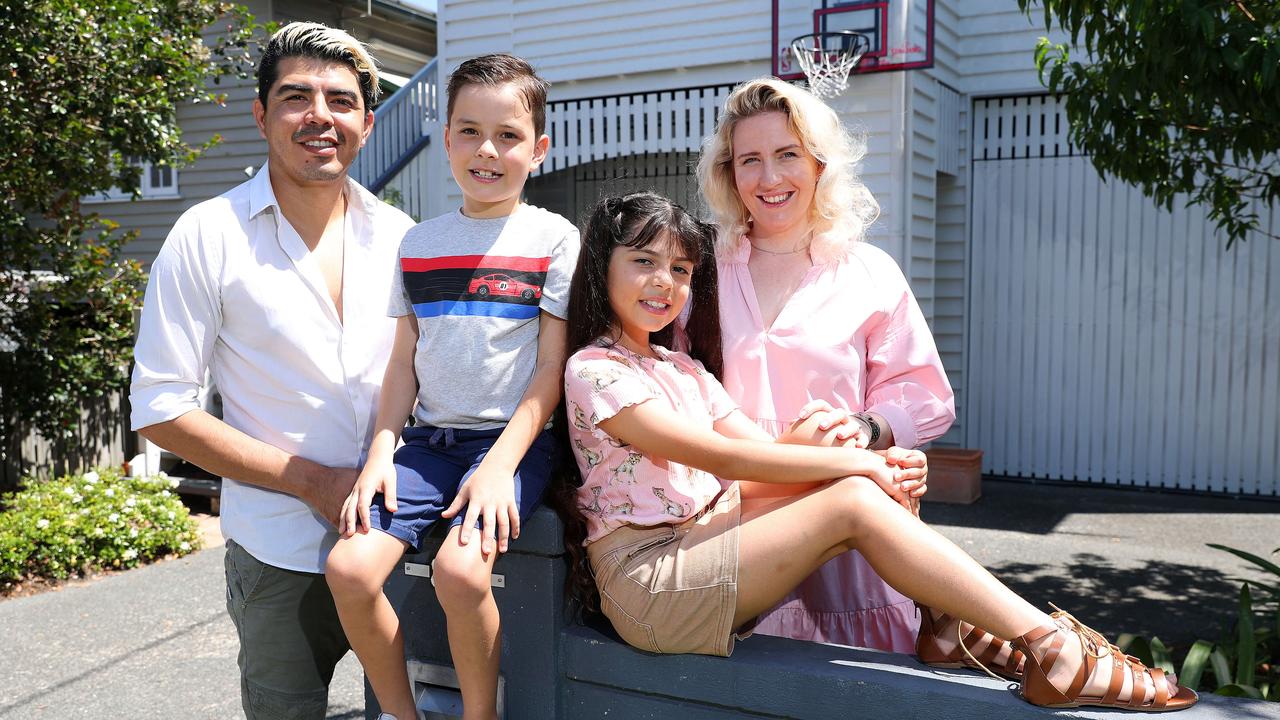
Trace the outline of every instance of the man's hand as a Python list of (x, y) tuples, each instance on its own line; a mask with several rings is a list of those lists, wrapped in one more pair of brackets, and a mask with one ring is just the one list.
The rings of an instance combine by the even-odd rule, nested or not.
[(515, 499), (513, 474), (489, 469), (483, 462), (467, 480), (452, 503), (441, 515), (446, 518), (453, 518), (465, 505), (466, 511), (459, 535), (459, 542), (464, 545), (469, 544), (477, 519), (481, 520), (482, 556), (487, 557), (495, 551), (507, 552), (509, 540), (519, 537), (520, 527), (519, 509)]
[(302, 498), (310, 505), (327, 521), (336, 528), (339, 527), (343, 506), (354, 486), (358, 477), (358, 470), (354, 468), (339, 468), (315, 465), (306, 496)]

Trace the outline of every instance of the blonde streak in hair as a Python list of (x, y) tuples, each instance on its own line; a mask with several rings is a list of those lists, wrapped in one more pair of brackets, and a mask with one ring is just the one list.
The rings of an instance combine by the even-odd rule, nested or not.
[[(377, 62), (368, 52), (365, 44), (345, 31), (314, 22), (293, 22), (278, 30), (273, 39), (279, 38), (282, 47), (297, 51), (310, 50), (319, 54), (336, 55), (347, 54), (358, 73), (367, 73), (369, 77), (372, 97), (376, 100), (381, 92)], [(310, 33), (316, 33), (304, 41), (303, 36)]]

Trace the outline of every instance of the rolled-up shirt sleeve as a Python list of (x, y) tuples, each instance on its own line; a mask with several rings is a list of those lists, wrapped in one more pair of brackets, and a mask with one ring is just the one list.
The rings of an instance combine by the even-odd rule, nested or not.
[(201, 406), (198, 398), (222, 322), (219, 283), (221, 272), (221, 247), (216, 238), (202, 237), (198, 224), (187, 214), (176, 223), (150, 270), (134, 353), (135, 364), (130, 387), (131, 426), (134, 430), (174, 419)]
[(895, 445), (912, 449), (945, 433), (955, 419), (954, 396), (928, 325), (905, 280), (898, 271), (895, 291), (884, 323), (867, 335), (866, 389), (866, 410), (884, 416), (893, 432)]

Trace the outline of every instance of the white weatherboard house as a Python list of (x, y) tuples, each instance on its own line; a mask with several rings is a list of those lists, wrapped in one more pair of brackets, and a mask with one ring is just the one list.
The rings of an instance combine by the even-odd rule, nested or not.
[[(1160, 210), (1130, 187), (1103, 181), (1068, 139), (1060, 102), (1046, 94), (1033, 67), (1032, 51), (1045, 29), (1022, 14), (1012, 0), (438, 0), (438, 55), (379, 109), (376, 131), (353, 173), (368, 187), (398, 199), (420, 220), (456, 207), (461, 201), (443, 156), (441, 114), (447, 73), (468, 57), (504, 50), (527, 58), (553, 85), (548, 119), (553, 148), (548, 161), (527, 187), (530, 201), (575, 219), (601, 192), (649, 188), (697, 206), (697, 188), (691, 165), (731, 86), (761, 75), (801, 76), (787, 49), (791, 37), (816, 31), (859, 30), (874, 44), (844, 92), (828, 100), (849, 126), (865, 134), (868, 147), (861, 174), (883, 208), (870, 239), (899, 260), (930, 322), (956, 393), (958, 422), (937, 444), (982, 449), (989, 474), (1271, 497), (1280, 496), (1280, 262), (1280, 244), (1258, 235), (1228, 251), (1201, 209)], [(218, 167), (225, 190), (248, 161), (234, 140), (205, 161)], [(176, 209), (137, 245), (144, 259), (153, 254)], [(1271, 232), (1280, 235), (1280, 208), (1258, 211)], [(267, 0), (266, 17), (279, 17), (286, 2)], [(246, 108), (252, 94), (238, 89), (233, 100)], [(373, 9), (399, 10), (388, 0)]]

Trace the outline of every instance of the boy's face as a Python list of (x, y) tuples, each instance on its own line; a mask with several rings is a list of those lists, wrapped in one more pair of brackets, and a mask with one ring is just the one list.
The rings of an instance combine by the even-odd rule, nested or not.
[(469, 217), (491, 218), (509, 215), (517, 208), (528, 175), (542, 163), (549, 147), (549, 137), (535, 134), (532, 115), (514, 85), (506, 84), (496, 87), (474, 84), (462, 87), (454, 101), (445, 135), (445, 147), (452, 173), (464, 196), (463, 212)]

